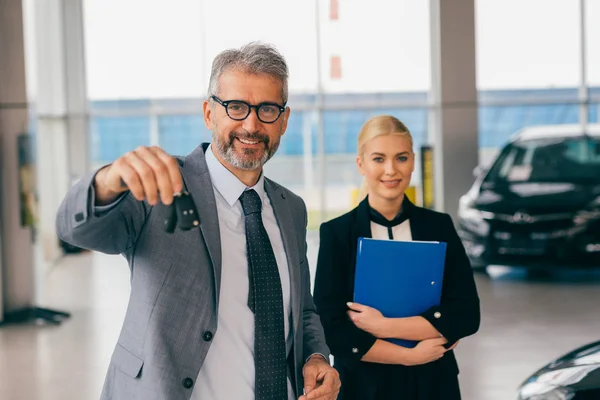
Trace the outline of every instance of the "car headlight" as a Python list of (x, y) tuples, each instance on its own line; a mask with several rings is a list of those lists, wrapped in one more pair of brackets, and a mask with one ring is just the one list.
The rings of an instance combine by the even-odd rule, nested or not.
[(600, 210), (584, 210), (579, 212), (578, 212), (573, 219), (573, 222), (577, 225), (581, 225), (595, 220), (600, 219)]
[(574, 398), (575, 393), (564, 387), (558, 387), (539, 382), (531, 382), (524, 385), (519, 391), (517, 398), (517, 400), (570, 400)]
[(459, 202), (459, 206), (458, 215), (461, 219), (473, 221), (478, 221), (488, 219), (492, 219), (494, 216), (494, 214), (490, 212), (484, 211), (479, 210), (473, 207), (471, 203), (465, 198), (461, 198)]
[(585, 210), (582, 210), (577, 213), (573, 219), (573, 222), (578, 225), (584, 224), (592, 221), (600, 219), (600, 196), (599, 196), (587, 206)]

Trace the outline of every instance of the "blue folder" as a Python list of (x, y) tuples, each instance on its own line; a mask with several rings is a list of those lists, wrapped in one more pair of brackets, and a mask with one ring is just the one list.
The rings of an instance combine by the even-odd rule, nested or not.
[[(446, 249), (446, 242), (422, 242), (416, 241), (408, 242), (389, 240), (380, 240), (368, 238), (359, 238), (358, 242), (355, 278), (354, 301), (377, 309), (386, 317), (397, 318), (417, 316), (434, 306), (440, 306)], [(410, 348), (415, 347), (418, 342), (398, 339), (384, 339), (393, 343)]]

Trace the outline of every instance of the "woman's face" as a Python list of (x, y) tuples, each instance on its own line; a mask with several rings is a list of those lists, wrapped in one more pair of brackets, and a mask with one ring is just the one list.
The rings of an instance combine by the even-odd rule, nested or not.
[(370, 198), (376, 197), (387, 200), (395, 200), (402, 196), (409, 185), (412, 173), (414, 169), (414, 156), (409, 138), (405, 136), (393, 135), (382, 135), (374, 138), (365, 143), (362, 155), (358, 156), (356, 160), (359, 171), (366, 179)]

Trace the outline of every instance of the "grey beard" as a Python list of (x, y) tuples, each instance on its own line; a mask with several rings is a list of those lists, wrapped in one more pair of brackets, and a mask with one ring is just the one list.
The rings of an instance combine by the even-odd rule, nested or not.
[(261, 158), (259, 159), (240, 159), (236, 154), (233, 146), (229, 146), (225, 151), (221, 151), (224, 149), (219, 148), (219, 151), (224, 160), (233, 166), (240, 169), (245, 170), (255, 170), (261, 168), (270, 158), (270, 153), (268, 149), (265, 149)]
[(270, 159), (277, 149), (278, 145), (276, 145), (271, 149), (265, 146), (266, 147), (261, 158), (257, 159), (250, 158), (250, 159), (241, 158), (235, 152), (233, 143), (228, 142), (220, 139), (217, 134), (213, 133), (213, 141), (216, 146), (215, 147), (221, 157), (228, 163), (234, 167), (244, 170), (255, 170), (260, 168)]

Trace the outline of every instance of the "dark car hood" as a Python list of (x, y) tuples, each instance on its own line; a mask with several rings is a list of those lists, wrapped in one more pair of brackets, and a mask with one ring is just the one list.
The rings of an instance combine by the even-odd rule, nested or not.
[(473, 206), (481, 210), (504, 214), (513, 214), (518, 211), (526, 212), (533, 215), (540, 214), (574, 212), (582, 209), (600, 195), (600, 184), (555, 183), (483, 183), (478, 196), (474, 200)]
[(540, 380), (553, 386), (571, 387), (577, 390), (588, 389), (596, 389), (600, 388), (600, 341), (579, 348), (560, 358), (552, 362), (534, 374), (527, 382)]

